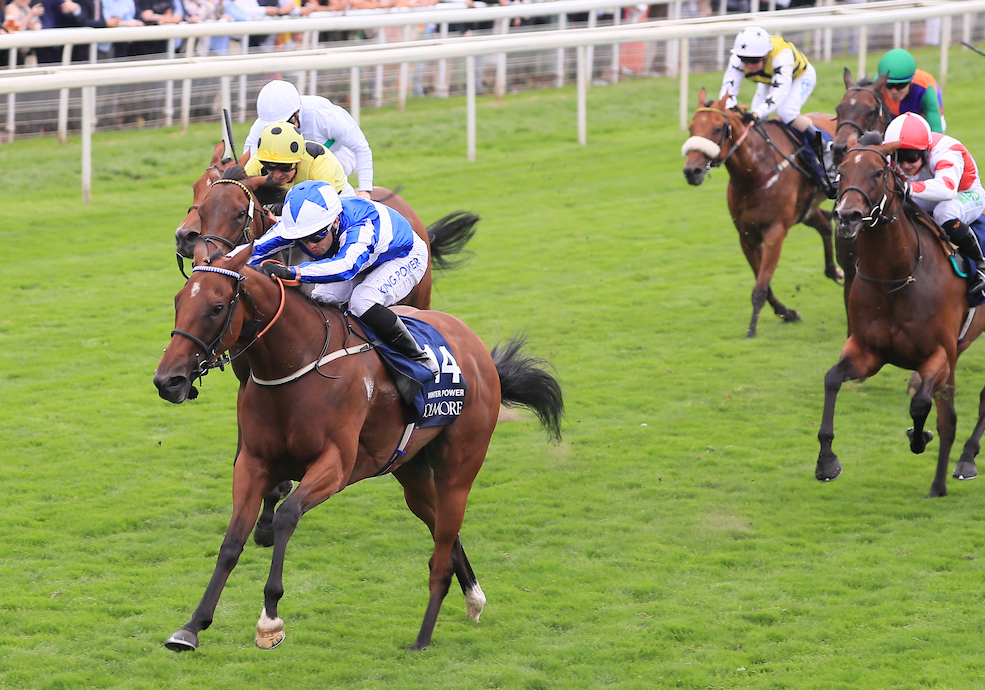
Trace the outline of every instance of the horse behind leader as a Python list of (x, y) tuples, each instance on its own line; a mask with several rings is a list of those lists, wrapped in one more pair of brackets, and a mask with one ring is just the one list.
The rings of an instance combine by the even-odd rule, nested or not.
[[(729, 172), (728, 203), (731, 216), (739, 235), (740, 245), (756, 279), (752, 294), (752, 313), (746, 337), (755, 337), (761, 308), (768, 302), (777, 316), (788, 322), (801, 320), (800, 314), (779, 301), (772, 291), (771, 281), (779, 261), (783, 242), (790, 228), (797, 223), (804, 223), (816, 229), (822, 237), (826, 276), (839, 283), (844, 273), (835, 265), (830, 215), (819, 207), (826, 196), (795, 159), (801, 145), (776, 121), (746, 125), (739, 111), (725, 109), (726, 96), (715, 102), (705, 102), (706, 93), (703, 88), (698, 95), (698, 108), (689, 126), (690, 135), (681, 152), (687, 157), (683, 172), (690, 185), (700, 185), (711, 168), (724, 165)], [(832, 124), (828, 116), (810, 114), (818, 127), (830, 129)]]
[[(948, 250), (933, 219), (918, 207), (906, 201), (904, 181), (887, 162), (900, 144), (862, 145), (849, 149), (839, 168), (839, 190), (835, 208), (837, 234), (849, 240), (857, 239), (858, 268), (848, 299), (849, 336), (842, 349), (839, 361), (826, 374), (823, 416), (818, 435), (820, 450), (814, 475), (821, 481), (837, 479), (843, 468), (832, 449), (835, 402), (843, 382), (871, 377), (887, 364), (919, 372), (922, 382), (911, 400), (910, 411), (914, 426), (909, 433), (911, 452), (922, 453), (933, 436), (924, 426), (934, 402), (937, 407), (937, 428), (940, 446), (935, 474), (928, 497), (946, 496), (946, 476), (957, 423), (954, 401), (955, 369), (958, 357), (985, 330), (985, 310), (970, 311), (966, 297), (967, 283), (953, 271)], [(978, 475), (975, 460), (985, 426), (985, 390), (982, 391), (976, 429), (965, 445), (952, 476), (968, 480)]]
[(437, 311), (401, 311), (433, 326), (448, 344), (436, 348), (441, 367), (439, 387), (446, 390), (463, 379), (466, 385), (457, 417), (443, 425), (415, 428), (408, 438), (407, 408), (379, 356), (356, 324), (345, 313), (315, 304), (298, 290), (289, 289), (246, 266), (249, 251), (229, 258), (216, 253), (199, 263), (175, 299), (175, 330), (153, 378), (162, 398), (178, 404), (189, 398), (192, 380), (213, 366), (225, 347), (235, 357), (247, 358), (252, 374), (237, 404), (242, 441), (234, 468), (232, 517), (211, 579), (191, 619), (164, 643), (174, 651), (197, 649), (199, 632), (211, 625), (220, 594), (245, 545), (264, 496), (278, 483), (292, 478), (300, 483), (277, 511), (273, 521), (274, 546), (256, 638), (257, 645), (267, 649), (280, 643), (285, 635), (278, 607), (284, 593), (283, 572), (287, 545), (302, 515), (354, 482), (390, 472), (401, 482), (408, 507), (430, 530), (435, 544), (430, 562), (429, 601), (413, 650), (428, 647), (441, 604), (455, 574), (466, 596), (467, 613), (477, 621), (485, 600), (459, 539), (469, 491), (485, 457), (501, 405), (531, 407), (550, 434), (559, 440), (563, 405), (559, 383), (534, 359), (521, 354), (522, 339), (489, 352), (475, 333), (457, 318)]

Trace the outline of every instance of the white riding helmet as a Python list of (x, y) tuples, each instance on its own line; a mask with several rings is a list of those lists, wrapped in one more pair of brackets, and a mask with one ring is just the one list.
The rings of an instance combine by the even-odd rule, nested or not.
[(772, 48), (772, 42), (769, 33), (762, 28), (757, 26), (751, 26), (743, 29), (736, 36), (731, 53), (741, 58), (763, 58), (771, 52)]
[(342, 204), (336, 191), (331, 185), (323, 181), (309, 180), (294, 186), (287, 193), (280, 222), (279, 234), (286, 239), (300, 239), (314, 235), (331, 226), (342, 211)]
[(286, 121), (301, 109), (300, 95), (297, 89), (292, 83), (281, 80), (271, 80), (260, 91), (257, 98), (257, 118), (267, 124), (279, 121)]

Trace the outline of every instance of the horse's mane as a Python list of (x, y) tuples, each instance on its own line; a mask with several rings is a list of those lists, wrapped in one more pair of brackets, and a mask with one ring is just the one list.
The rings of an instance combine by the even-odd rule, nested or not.
[(870, 146), (881, 145), (883, 142), (883, 134), (877, 131), (868, 131), (858, 139), (857, 145), (862, 146)]
[(237, 164), (234, 164), (224, 170), (221, 179), (241, 180), (246, 179), (247, 175), (243, 167)]
[[(268, 175), (266, 181), (255, 190), (254, 192), (260, 204), (264, 206), (276, 204), (282, 204), (285, 198), (287, 189), (273, 181)], [(240, 181), (249, 177), (244, 168), (237, 163), (225, 169), (223, 173), (221, 179), (228, 179)]]
[(872, 86), (876, 81), (867, 77), (862, 77), (856, 84), (856, 86), (863, 87)]

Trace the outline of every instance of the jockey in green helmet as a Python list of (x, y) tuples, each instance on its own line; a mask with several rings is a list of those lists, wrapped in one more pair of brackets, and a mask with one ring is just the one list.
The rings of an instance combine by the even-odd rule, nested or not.
[(922, 116), (928, 123), (933, 131), (942, 134), (946, 131), (941, 90), (933, 76), (922, 70), (917, 69), (915, 60), (909, 52), (903, 49), (894, 49), (887, 52), (880, 60), (877, 70), (879, 75), (887, 75), (886, 83), (881, 94), (894, 117), (907, 112), (912, 112)]

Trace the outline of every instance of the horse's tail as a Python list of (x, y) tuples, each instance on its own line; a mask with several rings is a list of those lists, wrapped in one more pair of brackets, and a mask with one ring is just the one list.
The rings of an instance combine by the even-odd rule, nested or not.
[(502, 404), (507, 407), (524, 406), (533, 411), (549, 434), (557, 443), (561, 441), (561, 433), (560, 424), (564, 409), (561, 387), (558, 381), (545, 370), (546, 360), (521, 354), (521, 350), (527, 340), (521, 336), (515, 336), (504, 346), (496, 345), (491, 352), (500, 380), (502, 392)]
[(475, 225), (479, 220), (479, 216), (473, 213), (465, 211), (456, 211), (436, 221), (427, 227), (432, 266), (441, 269), (453, 269), (462, 266), (471, 259), (472, 253), (467, 251), (457, 260), (448, 259), (449, 255), (461, 253), (464, 246), (475, 234)]

